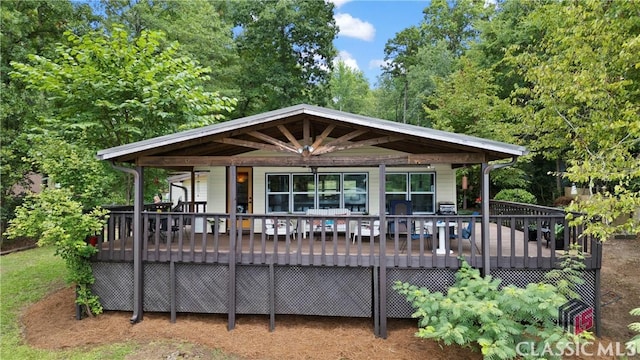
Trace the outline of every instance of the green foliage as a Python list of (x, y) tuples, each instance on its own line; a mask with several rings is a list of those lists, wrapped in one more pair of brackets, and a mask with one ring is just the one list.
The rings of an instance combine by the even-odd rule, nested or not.
[(29, 1), (15, 0), (2, 0), (0, 4), (0, 79), (0, 157), (0, 178), (1, 190), (0, 229), (6, 229), (7, 221), (13, 218), (14, 205), (20, 202), (21, 194), (14, 194), (14, 185), (19, 185), (26, 189), (31, 186), (28, 175), (32, 170), (29, 162), (24, 162), (23, 158), (31, 145), (23, 136), (34, 123), (37, 117), (49, 112), (44, 100), (37, 92), (25, 89), (24, 85), (11, 79), (8, 74), (12, 69), (9, 62), (27, 60), (28, 53), (51, 54), (55, 44), (63, 39), (63, 32), (69, 28), (79, 32), (88, 27), (89, 22), (92, 18), (87, 5), (74, 5), (70, 1), (50, 0)]
[(239, 31), (235, 39), (238, 50), (241, 70), (236, 81), (242, 92), (239, 96), (238, 108), (233, 116), (240, 117), (302, 103), (323, 105), (328, 98), (328, 85), (331, 74), (332, 62), (337, 53), (332, 43), (338, 32), (333, 15), (333, 3), (323, 1), (256, 0), (229, 2), (233, 20)]
[(640, 225), (633, 217), (619, 224), (612, 221), (620, 215), (631, 214), (640, 207), (638, 189), (640, 182), (640, 162), (638, 142), (640, 135), (640, 123), (637, 116), (640, 111), (640, 63), (637, 56), (640, 51), (638, 36), (640, 29), (640, 3), (632, 1), (618, 1), (606, 2), (590, 0), (569, 5), (561, 2), (550, 2), (532, 11), (522, 22), (524, 27), (544, 30), (542, 40), (526, 47), (516, 46), (510, 48), (506, 59), (530, 85), (518, 88), (513, 95), (514, 103), (523, 104), (518, 136), (528, 139), (530, 148), (550, 158), (565, 157), (568, 165), (564, 174), (570, 181), (594, 189), (598, 186), (607, 185), (607, 190), (594, 195), (588, 200), (573, 203), (568, 209), (587, 214), (573, 219), (573, 224), (588, 224), (584, 233), (605, 241), (618, 231), (636, 232)]
[(69, 141), (84, 144), (94, 150), (112, 147), (174, 132), (179, 130), (206, 125), (223, 119), (222, 113), (231, 111), (235, 101), (217, 94), (203, 91), (200, 85), (207, 77), (208, 69), (202, 67), (189, 57), (179, 55), (177, 42), (165, 46), (165, 34), (153, 31), (143, 31), (139, 37), (133, 38), (121, 27), (114, 27), (109, 36), (102, 31), (97, 31), (81, 36), (66, 31), (66, 42), (58, 46), (54, 57), (48, 58), (38, 55), (29, 55), (29, 63), (12, 62), (15, 71), (10, 75), (28, 84), (29, 88), (41, 91), (47, 96), (54, 111), (50, 118), (42, 119), (39, 127), (55, 132)]
[(232, 23), (224, 19), (225, 10), (223, 2), (203, 0), (178, 1), (170, 0), (143, 0), (133, 1), (111, 0), (99, 0), (104, 8), (105, 17), (103, 21), (107, 28), (112, 28), (114, 24), (123, 24), (134, 37), (140, 36), (143, 30), (147, 29), (165, 32), (168, 41), (177, 41), (180, 45), (179, 49), (180, 55), (187, 55), (191, 58), (196, 59), (202, 65), (211, 69), (210, 78), (204, 81), (203, 87), (211, 91), (216, 90), (229, 96), (234, 88), (234, 80), (238, 75), (237, 55), (232, 36)]
[[(627, 349), (633, 349), (635, 354), (640, 353), (640, 322), (635, 322), (628, 325), (629, 329), (637, 333), (633, 338), (626, 343)], [(640, 316), (640, 308), (635, 308), (630, 311), (630, 315), (636, 316)]]
[(85, 209), (90, 209), (106, 203), (109, 198), (114, 196), (108, 192), (120, 180), (113, 171), (109, 169), (108, 164), (97, 160), (93, 151), (84, 147), (68, 143), (63, 140), (54, 137), (34, 135), (30, 137), (32, 147), (29, 151), (25, 160), (31, 163), (34, 170), (47, 176), (50, 184), (66, 188), (73, 192), (74, 199), (82, 204)]
[[(576, 291), (578, 286), (585, 283), (583, 272), (586, 267), (584, 263), (585, 255), (579, 243), (572, 243), (569, 248), (569, 252), (560, 252), (558, 257), (560, 261), (559, 268), (551, 270), (545, 274), (545, 281), (555, 286), (559, 293), (570, 299), (580, 299), (580, 295)], [(560, 224), (555, 224), (556, 239), (564, 237), (564, 225)]]
[(90, 259), (98, 250), (86, 242), (86, 237), (102, 230), (106, 222), (106, 210), (96, 209), (85, 213), (81, 203), (73, 199), (73, 193), (68, 189), (45, 189), (42, 193), (29, 195), (23, 205), (16, 210), (16, 217), (10, 223), (7, 233), (9, 238), (24, 236), (39, 239), (38, 246), (54, 245), (56, 254), (64, 260), (69, 271), (66, 281), (76, 284), (78, 291), (77, 303), (84, 307), (85, 311), (89, 314), (98, 314), (102, 312), (102, 308), (97, 297), (91, 293), (90, 288), (94, 281)]
[(477, 269), (472, 268), (463, 260), (461, 266), (456, 275), (455, 284), (449, 288), (446, 295), (405, 283), (397, 282), (393, 287), (399, 294), (404, 295), (416, 310), (412, 317), (419, 318), (419, 331), (415, 336), (442, 341), (445, 345), (478, 346), (485, 359), (508, 359), (517, 358), (516, 345), (521, 342), (537, 343), (537, 348), (543, 348), (545, 342), (554, 346), (572, 343), (591, 334), (571, 335), (556, 324), (558, 308), (567, 301), (552, 284), (540, 283), (533, 283), (524, 288), (519, 288), (511, 285), (500, 288), (500, 281), (489, 277), (482, 277)]
[(369, 83), (361, 71), (348, 67), (344, 62), (338, 61), (333, 71), (330, 81), (330, 87), (331, 99), (328, 103), (328, 107), (343, 111), (349, 112), (357, 114), (367, 115), (366, 112), (369, 111), (371, 99), (369, 93)]
[(506, 201), (523, 203), (528, 204), (536, 204), (537, 200), (535, 196), (527, 191), (523, 189), (503, 189), (494, 196), (494, 200)]

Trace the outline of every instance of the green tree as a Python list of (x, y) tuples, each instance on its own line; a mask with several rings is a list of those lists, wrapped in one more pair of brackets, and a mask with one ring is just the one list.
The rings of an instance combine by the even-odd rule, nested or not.
[(493, 13), (494, 7), (484, 0), (456, 0), (452, 1), (442, 0), (433, 0), (428, 7), (424, 8), (424, 20), (421, 25), (421, 34), (426, 44), (436, 45), (439, 41), (444, 41), (447, 45), (448, 50), (457, 56), (463, 55), (470, 45), (470, 42), (475, 40), (479, 36), (479, 31), (476, 25), (478, 21), (488, 18), (489, 14)]
[(0, 33), (0, 126), (0, 175), (1, 190), (0, 229), (5, 229), (8, 221), (13, 215), (15, 205), (19, 203), (22, 195), (14, 194), (13, 186), (17, 184), (27, 188), (31, 185), (27, 175), (34, 170), (30, 163), (23, 160), (31, 144), (22, 136), (34, 123), (37, 117), (48, 112), (45, 99), (36, 91), (27, 90), (24, 84), (13, 80), (8, 74), (12, 69), (10, 63), (14, 61), (26, 61), (28, 54), (37, 54), (45, 56), (52, 54), (56, 43), (63, 40), (63, 31), (70, 30), (80, 33), (87, 30), (93, 18), (90, 7), (80, 4), (73, 5), (70, 1), (29, 1), (8, 0), (0, 2), (0, 16), (1, 20)]
[[(14, 62), (13, 78), (24, 82), (28, 89), (41, 92), (45, 96), (50, 113), (45, 113), (36, 124), (25, 130), (25, 134), (43, 134), (56, 137), (69, 143), (82, 146), (92, 151), (116, 146), (175, 132), (179, 130), (207, 125), (224, 119), (223, 113), (231, 111), (235, 101), (213, 92), (204, 91), (200, 86), (207, 78), (208, 70), (186, 56), (180, 56), (177, 43), (166, 44), (163, 33), (144, 30), (139, 37), (131, 38), (124, 29), (117, 27), (109, 35), (99, 30), (80, 36), (67, 32), (65, 43), (58, 46), (51, 58), (31, 54), (28, 63)], [(129, 193), (132, 186), (130, 177), (126, 177), (125, 191)]]
[(97, 296), (91, 293), (91, 285), (95, 280), (93, 276), (90, 257), (97, 252), (96, 248), (84, 241), (87, 236), (102, 230), (106, 222), (106, 211), (99, 209), (95, 209), (89, 212), (85, 212), (83, 204), (73, 199), (73, 192), (69, 189), (47, 189), (40, 193), (28, 196), (24, 204), (17, 209), (16, 216), (11, 222), (8, 231), (9, 238), (24, 236), (38, 239), (38, 246), (53, 245), (56, 249), (56, 254), (64, 259), (69, 270), (67, 281), (76, 285), (78, 295), (75, 301), (90, 315), (102, 313), (102, 307)]
[(40, 127), (57, 133), (71, 141), (84, 144), (94, 149), (107, 148), (174, 132), (178, 130), (206, 125), (223, 119), (223, 112), (232, 110), (234, 100), (212, 93), (203, 91), (200, 86), (208, 71), (186, 56), (177, 56), (178, 44), (174, 43), (163, 48), (164, 34), (152, 31), (143, 31), (139, 37), (132, 39), (124, 29), (116, 27), (109, 36), (97, 30), (81, 37), (67, 32), (67, 43), (57, 47), (55, 56), (51, 59), (33, 54), (28, 64), (15, 62), (11, 64), (17, 69), (10, 74), (15, 78), (27, 83), (29, 87), (43, 92), (48, 98), (53, 111), (50, 118), (44, 119), (39, 123)]
[(384, 50), (385, 55), (384, 59), (386, 64), (383, 68), (384, 73), (388, 74), (395, 80), (385, 84), (397, 87), (395, 92), (401, 97), (396, 100), (401, 106), (401, 112), (395, 112), (401, 116), (394, 117), (394, 121), (407, 123), (408, 106), (409, 98), (409, 81), (408, 74), (409, 68), (417, 63), (417, 54), (423, 42), (418, 27), (412, 26), (396, 34), (395, 37), (387, 41)]
[[(86, 210), (117, 200), (111, 190), (117, 186), (119, 179), (106, 162), (98, 161), (95, 157), (95, 151), (84, 146), (71, 144), (63, 140), (50, 135), (38, 134), (29, 134), (28, 139), (31, 146), (25, 158), (36, 172), (44, 174), (48, 177), (48, 183), (52, 186), (68, 189), (73, 195), (73, 200), (81, 203)], [(121, 197), (118, 202), (121, 203), (125, 199)]]
[(554, 2), (534, 10), (526, 20), (536, 27), (547, 29), (542, 41), (529, 49), (513, 48), (516, 54), (507, 59), (519, 66), (522, 76), (532, 85), (515, 92), (515, 100), (525, 104), (519, 128), (520, 136), (529, 139), (531, 148), (544, 154), (565, 152), (568, 165), (565, 175), (569, 181), (585, 185), (595, 191), (602, 188), (588, 200), (574, 203), (570, 208), (587, 214), (574, 219), (576, 223), (588, 223), (585, 233), (604, 241), (618, 231), (636, 233), (640, 225), (633, 216), (618, 225), (613, 222), (618, 216), (637, 212), (640, 207), (640, 123), (637, 118), (640, 113), (640, 63), (637, 55), (640, 51), (640, 4), (636, 2), (615, 1), (609, 2), (585, 1), (568, 4)]
[(329, 97), (328, 85), (336, 52), (333, 42), (338, 30), (333, 17), (333, 3), (321, 1), (260, 0), (256, 1), (232, 2), (231, 7), (234, 21), (239, 30), (236, 40), (236, 44), (240, 57), (241, 71), (238, 78), (238, 86), (242, 91), (234, 117), (240, 117), (300, 103), (324, 105)]
[(339, 110), (359, 114), (368, 115), (371, 100), (369, 84), (363, 73), (361, 71), (350, 68), (343, 61), (338, 61), (333, 71), (330, 81), (331, 99), (328, 103), (329, 107)]
[(530, 283), (525, 289), (510, 285), (500, 287), (500, 279), (480, 276), (479, 270), (471, 267), (463, 260), (461, 266), (455, 275), (456, 281), (445, 293), (435, 292), (406, 283), (396, 282), (393, 287), (400, 295), (404, 295), (416, 310), (412, 316), (419, 319), (418, 337), (442, 341), (445, 345), (478, 346), (484, 359), (513, 359), (523, 354), (517, 352), (531, 353), (534, 349), (519, 346), (523, 343), (534, 345), (539, 350), (550, 344), (555, 349), (561, 349), (574, 344), (583, 339), (592, 339), (591, 334), (584, 332), (578, 335), (573, 335), (557, 325), (558, 307), (567, 301), (557, 287), (549, 283)]
[(200, 0), (181, 1), (165, 0), (141, 0), (137, 1), (123, 0), (101, 0), (100, 3), (105, 15), (103, 21), (108, 29), (115, 24), (122, 24), (136, 37), (141, 35), (144, 30), (164, 31), (167, 41), (177, 41), (180, 45), (179, 50), (182, 55), (187, 55), (210, 69), (210, 78), (203, 83), (206, 90), (215, 90), (230, 95), (238, 92), (235, 83), (235, 79), (238, 75), (238, 61), (232, 33), (232, 20), (225, 17), (226, 9), (226, 4), (220, 1)]

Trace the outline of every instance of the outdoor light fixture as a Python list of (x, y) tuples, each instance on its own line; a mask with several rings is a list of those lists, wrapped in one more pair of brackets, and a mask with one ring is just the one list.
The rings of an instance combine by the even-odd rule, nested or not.
[(300, 154), (304, 153), (306, 151), (308, 153), (312, 153), (314, 151), (314, 147), (309, 145), (305, 145), (302, 147), (297, 149), (297, 152)]

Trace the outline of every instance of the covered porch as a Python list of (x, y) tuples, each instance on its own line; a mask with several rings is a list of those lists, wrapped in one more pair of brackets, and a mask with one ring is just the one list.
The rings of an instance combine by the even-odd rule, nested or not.
[[(560, 256), (569, 251), (569, 242), (577, 242), (585, 254), (587, 285), (578, 290), (598, 310), (599, 245), (565, 224), (565, 213), (556, 209), (533, 209), (484, 201), (478, 215), (441, 214), (435, 204), (456, 201), (455, 169), (470, 165), (480, 165), (482, 182), (481, 197), (489, 200), (489, 177), (492, 170), (512, 164), (528, 151), (521, 147), (483, 139), (365, 117), (307, 105), (301, 105), (100, 151), (97, 156), (135, 178), (135, 201), (132, 209), (111, 209), (108, 225), (96, 245), (100, 249), (94, 260), (95, 290), (107, 310), (132, 310), (131, 323), (141, 321), (145, 311), (179, 312), (227, 313), (230, 330), (234, 328), (236, 314), (269, 314), (273, 330), (277, 314), (372, 317), (375, 335), (385, 338), (387, 317), (410, 317), (413, 310), (392, 288), (394, 281), (409, 282), (443, 292), (453, 283), (460, 256), (483, 272), (520, 286), (543, 279), (545, 273), (557, 266)], [(191, 196), (179, 212), (175, 208), (145, 211), (143, 185), (145, 166), (191, 172)], [(196, 171), (208, 173), (208, 202), (202, 208), (194, 200)], [(414, 211), (402, 213), (391, 211), (392, 200), (413, 200)], [(563, 224), (565, 231), (560, 235), (551, 230), (554, 224)], [(506, 159), (511, 161), (500, 165), (492, 161)]]

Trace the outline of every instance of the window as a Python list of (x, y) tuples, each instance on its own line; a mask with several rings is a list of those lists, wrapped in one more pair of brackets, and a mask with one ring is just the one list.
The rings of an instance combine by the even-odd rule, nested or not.
[(387, 209), (391, 200), (411, 200), (413, 213), (435, 213), (435, 173), (422, 173), (390, 173), (386, 174), (386, 197)]
[(267, 201), (266, 206), (267, 212), (286, 212), (299, 213), (311, 208), (347, 208), (354, 212), (366, 212), (368, 208), (367, 200), (368, 188), (368, 173), (324, 173), (314, 174), (304, 173), (294, 174), (267, 174)]
[(285, 174), (275, 174), (267, 176), (267, 188), (269, 189), (267, 193), (267, 208), (268, 212), (285, 212), (289, 211), (289, 186), (290, 182), (289, 175)]

